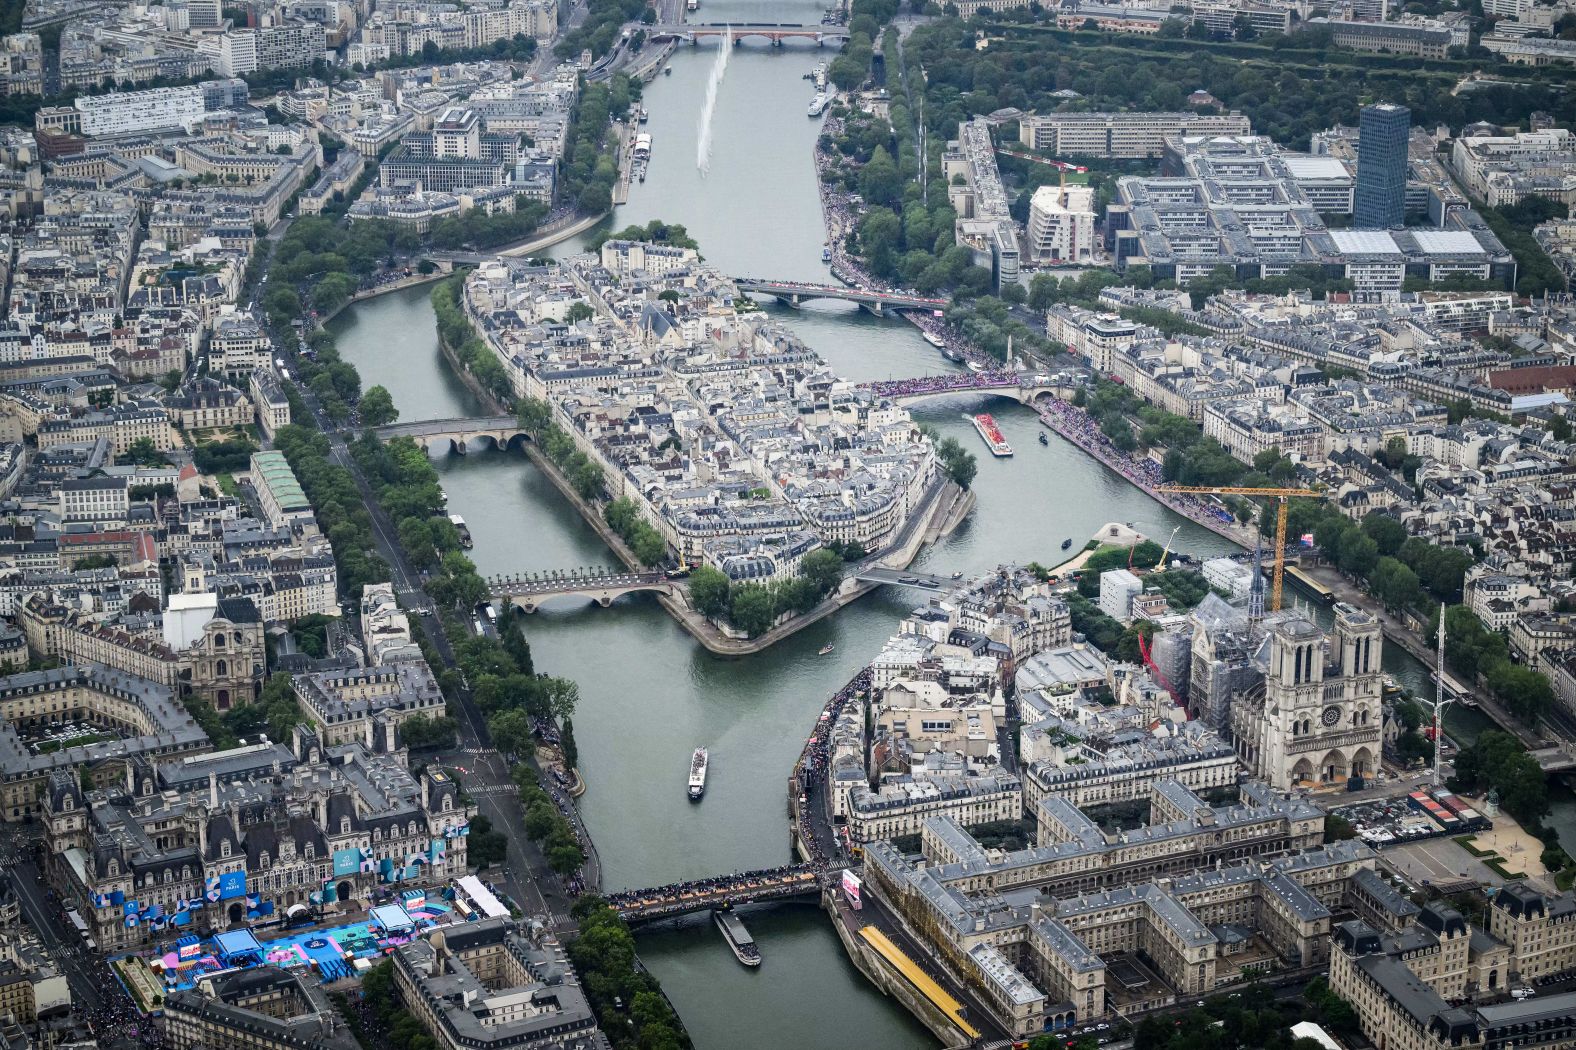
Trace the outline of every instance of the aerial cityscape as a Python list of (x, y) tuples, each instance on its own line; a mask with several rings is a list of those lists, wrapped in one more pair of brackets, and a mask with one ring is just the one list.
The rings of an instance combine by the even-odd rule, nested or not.
[(0, 1050), (803, 1050), (1495, 1050), (1576, 1048), (1576, 62), (1576, 1), (1537, 0), (0, 0)]

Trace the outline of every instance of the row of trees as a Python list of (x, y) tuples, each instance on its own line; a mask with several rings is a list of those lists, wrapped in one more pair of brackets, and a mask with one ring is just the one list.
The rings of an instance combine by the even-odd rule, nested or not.
[(1295, 466), (1275, 448), (1258, 454), (1251, 465), (1241, 462), (1189, 419), (1141, 401), (1129, 388), (1097, 376), (1093, 388), (1076, 391), (1073, 404), (1083, 407), (1099, 424), (1102, 432), (1122, 452), (1163, 447), (1162, 476), (1167, 481), (1182, 485), (1266, 487), (1285, 484), (1295, 473)]
[(510, 775), (520, 789), (519, 802), (524, 814), (524, 825), (527, 837), (538, 844), (550, 868), (559, 875), (566, 877), (578, 871), (584, 862), (584, 850), (574, 827), (559, 809), (549, 794), (540, 787), (536, 772), (531, 766), (521, 763), (513, 767)]
[(371, 517), (366, 505), (358, 498), (354, 479), (349, 471), (332, 463), (329, 458), (330, 445), (327, 437), (297, 423), (279, 429), (275, 437), (275, 447), (283, 453), (312, 505), (319, 527), (329, 539), (335, 556), (341, 588), (348, 593), (358, 593), (365, 584), (386, 582), (389, 578), (389, 567), (374, 551)]
[(638, 562), (649, 567), (659, 565), (666, 557), (666, 544), (661, 535), (642, 515), (633, 501), (625, 497), (608, 502), (603, 509), (604, 519), (622, 538)]
[(604, 493), (605, 475), (602, 467), (578, 447), (573, 438), (553, 421), (551, 407), (547, 402), (533, 398), (521, 398), (516, 406), (518, 421), (536, 442), (543, 454), (569, 482), (581, 498), (589, 501), (600, 498)]
[(490, 214), (476, 207), (460, 216), (443, 218), (432, 224), (427, 238), (434, 248), (448, 250), (471, 248), (482, 250), (498, 247), (522, 240), (536, 230), (549, 212), (548, 205), (519, 193), (512, 212)]
[(576, 900), (570, 912), (578, 922), (578, 935), (569, 948), (572, 961), (603, 1030), (615, 1050), (684, 1050), (691, 1045), (687, 1033), (651, 974), (638, 964), (634, 938), (619, 915), (599, 897), (587, 895)]
[[(640, 83), (618, 72), (609, 83), (582, 83), (580, 97), (574, 108), (560, 166), (560, 191), (562, 198), (573, 203), (587, 214), (599, 214), (611, 208), (611, 191), (617, 180), (617, 137), (612, 130), (611, 119), (625, 117), (632, 103), (640, 99)], [(602, 4), (643, 3), (643, 0), (593, 0), (593, 9)], [(565, 39), (572, 39), (578, 34), (571, 32)]]
[[(1554, 697), (1549, 680), (1535, 671), (1511, 662), (1505, 637), (1497, 632), (1489, 630), (1471, 610), (1463, 605), (1444, 607), (1446, 620), (1446, 660), (1449, 667), (1463, 677), (1469, 684), (1481, 681), (1498, 701), (1532, 725), (1553, 705)], [(1437, 611), (1430, 627), (1430, 637), (1437, 628)]]
[(1322, 555), (1349, 575), (1366, 580), (1372, 594), (1391, 610), (1420, 609), (1460, 599), (1466, 570), (1477, 560), (1471, 552), (1458, 548), (1441, 547), (1409, 534), (1399, 520), (1382, 512), (1370, 512), (1359, 525), (1325, 502), (1315, 506), (1317, 518), (1310, 530)]
[(459, 532), (447, 516), (437, 473), (424, 449), (409, 438), (397, 438), (384, 444), (368, 431), (351, 443), (350, 450), (362, 473), (376, 493), (379, 504), (394, 523), (400, 544), (411, 564), (431, 574), (424, 585), (427, 592), (438, 604), (459, 610), (469, 610), (488, 598), (491, 591), (461, 547)]
[(807, 613), (837, 588), (843, 576), (843, 558), (838, 552), (827, 548), (819, 548), (804, 556), (797, 576), (767, 583), (731, 581), (724, 573), (708, 565), (698, 567), (688, 580), (691, 604), (705, 617), (730, 623), (753, 638), (763, 634), (785, 613)]
[(436, 317), (439, 336), (460, 363), (482, 386), (496, 397), (507, 402), (514, 398), (513, 386), (506, 371), (496, 357), (475, 333), (461, 306), (466, 270), (436, 284), (430, 297)]

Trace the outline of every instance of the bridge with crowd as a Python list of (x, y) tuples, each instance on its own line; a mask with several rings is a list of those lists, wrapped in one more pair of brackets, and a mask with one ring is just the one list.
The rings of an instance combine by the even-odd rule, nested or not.
[(802, 39), (812, 41), (818, 46), (828, 42), (841, 43), (849, 37), (849, 31), (846, 27), (827, 25), (807, 25), (800, 23), (700, 23), (696, 24), (657, 24), (645, 28), (647, 39), (656, 41), (669, 39), (694, 44), (705, 38), (730, 37), (736, 47), (746, 38), (764, 38), (774, 46), (783, 46), (786, 40)]
[(631, 924), (667, 919), (699, 911), (820, 894), (825, 876), (822, 869), (811, 864), (795, 864), (775, 868), (687, 881), (663, 886), (625, 891), (607, 896), (605, 901)]

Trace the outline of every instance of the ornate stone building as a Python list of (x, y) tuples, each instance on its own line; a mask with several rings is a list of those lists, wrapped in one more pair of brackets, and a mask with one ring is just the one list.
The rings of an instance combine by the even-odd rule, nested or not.
[(1284, 791), (1301, 782), (1340, 783), (1351, 777), (1368, 777), (1377, 769), (1382, 746), (1381, 671), (1382, 637), (1378, 621), (1369, 613), (1344, 603), (1337, 605), (1334, 630), (1328, 637), (1316, 624), (1298, 614), (1265, 623), (1265, 635), (1252, 659), (1263, 680), (1238, 694), (1231, 706), (1231, 728), (1239, 754), (1255, 775)]
[(392, 726), (371, 747), (358, 743), (326, 747), (310, 728), (297, 726), (291, 744), (261, 743), (160, 765), (131, 761), (124, 786), (85, 794), (73, 772), (61, 769), (48, 780), (43, 810), (52, 879), (63, 900), (79, 909), (103, 951), (119, 950), (192, 929), (220, 929), (301, 905), (365, 901), (378, 885), (437, 886), (467, 871), (466, 833), (471, 811), (460, 799), (456, 782), (436, 768), (417, 778), (407, 770), (404, 752), (395, 748)]

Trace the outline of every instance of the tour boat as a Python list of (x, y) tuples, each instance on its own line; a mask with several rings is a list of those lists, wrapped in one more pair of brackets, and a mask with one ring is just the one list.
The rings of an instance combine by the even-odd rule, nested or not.
[(460, 546), (465, 549), (470, 549), (473, 545), (472, 536), (463, 518), (458, 514), (448, 516), (451, 523), (455, 528), (458, 534)]
[(688, 794), (691, 801), (699, 802), (704, 795), (708, 766), (708, 750), (703, 747), (697, 747), (693, 753), (688, 783)]
[(939, 349), (945, 348), (946, 344), (944, 340), (933, 332), (925, 331), (922, 334), (922, 338), (931, 345)]
[(822, 256), (822, 262), (830, 262), (832, 258), (832, 251), (829, 245), (823, 245)]
[(824, 656), (833, 652), (835, 648), (835, 644), (829, 643), (824, 646), (818, 651), (818, 655)]
[(742, 923), (733, 912), (724, 910), (714, 910), (713, 915), (715, 923), (723, 934), (730, 948), (740, 963), (749, 967), (758, 967), (761, 963), (761, 955), (752, 937)]
[(970, 417), (976, 429), (986, 443), (993, 455), (997, 457), (1009, 457), (1013, 455), (1013, 449), (1001, 433), (991, 414), (983, 413), (977, 415)]
[(1070, 548), (1073, 542), (1072, 538), (1068, 538), (1063, 541), (1061, 548), (1062, 550), (1066, 550)]
[(807, 111), (807, 115), (812, 118), (820, 116), (825, 109), (829, 101), (828, 95), (823, 92), (818, 92), (813, 98), (810, 103)]
[(1042, 432), (1038, 436), (1039, 443), (1043, 446), (1049, 446), (1048, 436)]

